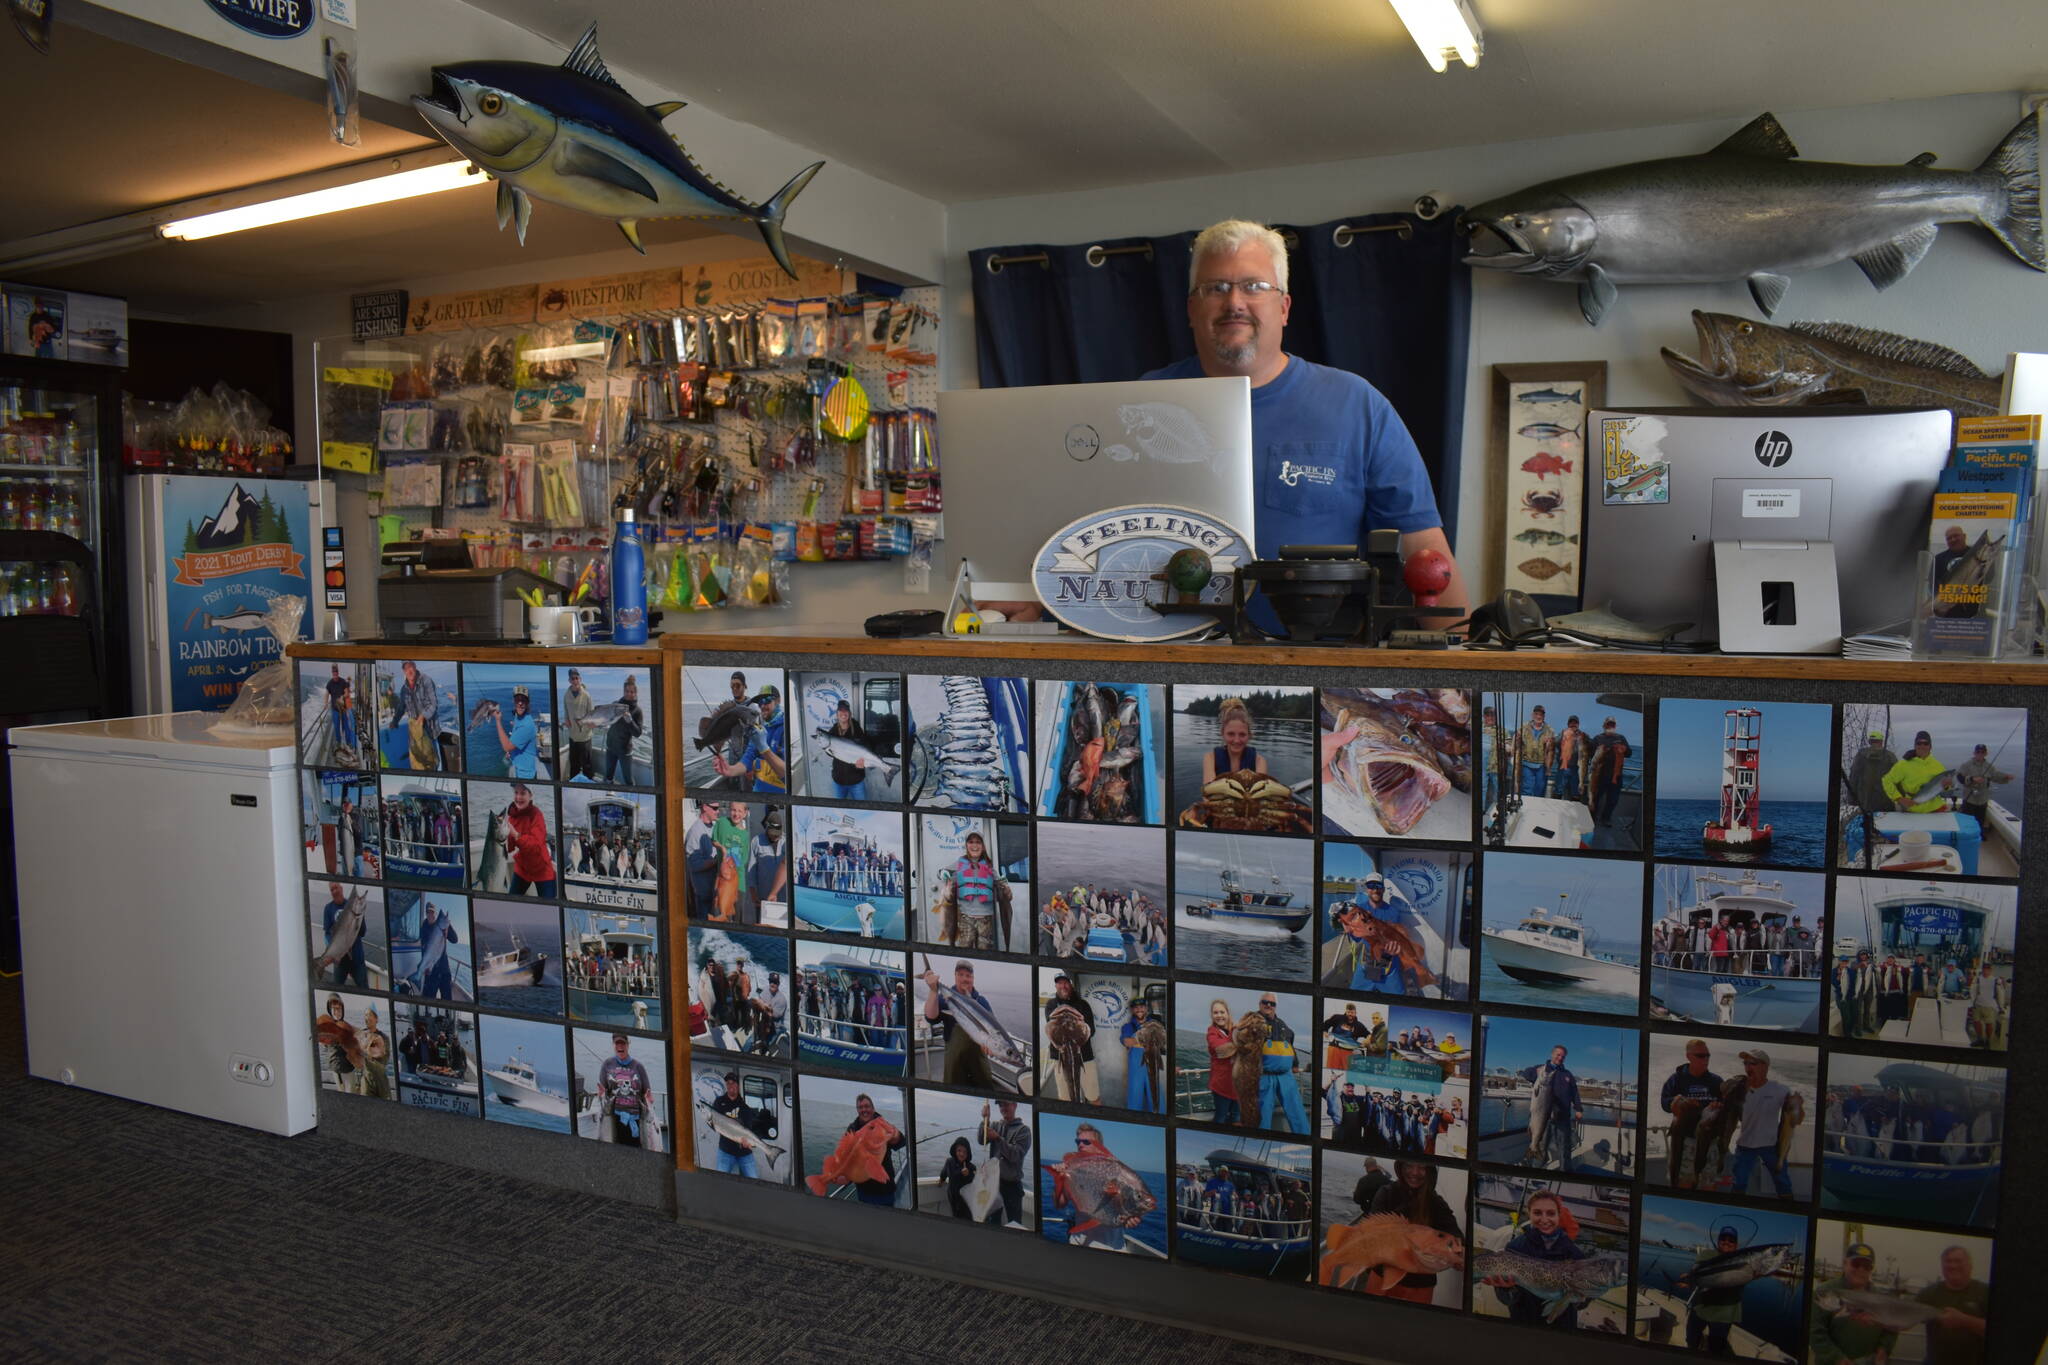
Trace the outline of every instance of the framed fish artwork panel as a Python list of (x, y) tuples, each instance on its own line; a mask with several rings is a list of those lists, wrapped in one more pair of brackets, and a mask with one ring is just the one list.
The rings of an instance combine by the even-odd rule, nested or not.
[(1512, 589), (1531, 594), (1547, 615), (1579, 609), (1586, 478), (1586, 414), (1605, 402), (1606, 361), (1492, 365), (1492, 398), (1488, 437), (1489, 474), (1488, 541), (1497, 554), (1486, 575), (1488, 596)]

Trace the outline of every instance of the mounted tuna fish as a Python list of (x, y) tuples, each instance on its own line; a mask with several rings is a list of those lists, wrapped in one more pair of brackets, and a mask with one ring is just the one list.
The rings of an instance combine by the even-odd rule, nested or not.
[(1773, 115), (1765, 113), (1705, 154), (1628, 164), (1537, 184), (1466, 211), (1458, 226), (1469, 238), (1467, 264), (1576, 282), (1583, 316), (1597, 326), (1622, 283), (1701, 283), (1746, 280), (1760, 310), (1771, 317), (1789, 285), (1784, 273), (1854, 259), (1879, 290), (1902, 279), (1931, 247), (1942, 222), (1973, 222), (1988, 229), (2029, 267), (2048, 271), (2042, 233), (2038, 122), (2030, 113), (1974, 172), (1930, 170), (1931, 152), (1896, 167), (1804, 162)]
[(612, 77), (598, 53), (594, 22), (559, 68), (531, 62), (477, 61), (433, 68), (434, 94), (414, 97), (414, 105), (437, 134), (497, 181), (499, 228), (513, 220), (523, 245), (532, 196), (617, 222), (630, 245), (645, 254), (636, 229), (639, 219), (729, 219), (755, 223), (779, 266), (794, 279), (796, 273), (783, 238), (782, 223), (789, 204), (825, 163), (805, 167), (764, 204), (751, 203), (708, 175), (661, 127), (659, 121), (683, 106), (680, 101), (641, 106)]
[(1679, 383), (1700, 401), (1720, 406), (1770, 406), (1844, 403), (1877, 406), (1945, 406), (1960, 416), (1997, 414), (2000, 410), (2002, 383), (1963, 356), (1938, 344), (1834, 322), (1796, 322), (1780, 327), (1731, 315), (1694, 310), (1692, 317), (1698, 338), (1698, 359), (1662, 347), (1661, 357)]

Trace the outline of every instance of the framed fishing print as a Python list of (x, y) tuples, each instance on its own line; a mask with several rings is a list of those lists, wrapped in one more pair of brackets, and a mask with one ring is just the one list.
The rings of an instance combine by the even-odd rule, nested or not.
[(1489, 597), (1510, 588), (1531, 594), (1548, 615), (1579, 609), (1587, 454), (1586, 413), (1605, 404), (1606, 361), (1564, 362), (1492, 365), (1492, 394), (1488, 435), (1488, 543), (1496, 553), (1486, 590)]

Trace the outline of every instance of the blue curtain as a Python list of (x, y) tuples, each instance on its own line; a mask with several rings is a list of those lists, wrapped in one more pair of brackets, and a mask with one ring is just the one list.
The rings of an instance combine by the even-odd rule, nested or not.
[[(1289, 354), (1362, 375), (1385, 394), (1414, 436), (1435, 488), (1447, 536), (1455, 540), (1470, 304), (1469, 274), (1452, 231), (1454, 212), (1425, 223), (1405, 214), (1362, 215), (1310, 226), (1273, 225), (1289, 238), (1292, 310), (1284, 344)], [(1185, 309), (1191, 231), (1165, 237), (1113, 239), (1068, 246), (1027, 244), (970, 251), (979, 382), (988, 387), (1131, 380), (1195, 351)]]

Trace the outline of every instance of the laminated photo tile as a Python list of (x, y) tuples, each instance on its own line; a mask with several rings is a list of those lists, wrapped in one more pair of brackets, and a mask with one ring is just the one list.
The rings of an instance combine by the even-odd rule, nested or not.
[(1828, 1032), (1834, 1037), (1999, 1052), (2006, 1050), (2011, 1018), (2018, 891), (2012, 886), (1844, 875), (1836, 878), (1831, 967), (1828, 982)]
[(374, 1099), (394, 1100), (393, 1051), (387, 1003), (381, 999), (317, 988), (313, 992), (313, 1034), (317, 1052), (321, 1088)]
[(904, 816), (898, 811), (797, 806), (793, 810), (793, 832), (791, 842), (791, 913), (795, 927), (868, 938), (904, 939), (906, 932), (906, 884)]
[(1816, 1223), (1808, 1329), (1809, 1359), (1868, 1359), (1881, 1349), (1891, 1361), (1965, 1361), (1985, 1359), (1994, 1251), (1992, 1239), (1821, 1218)]
[(917, 949), (911, 953), (912, 983), (911, 1041), (913, 1078), (1011, 1095), (1033, 1093), (1034, 998), (1031, 966)]
[(794, 988), (798, 1056), (808, 1063), (875, 1076), (897, 1077), (906, 1074), (909, 1047), (911, 1003), (901, 950), (800, 941), (794, 945), (796, 982)]
[(1166, 1127), (1043, 1112), (1039, 1116), (1038, 1192), (1041, 1234), (1055, 1243), (1161, 1260), (1168, 1257), (1169, 1168)]
[(793, 714), (790, 758), (793, 792), (805, 796), (876, 802), (901, 802), (904, 798), (905, 747), (908, 737), (903, 715), (902, 675), (893, 673), (830, 672), (791, 675)]
[(552, 780), (555, 774), (555, 719), (552, 702), (550, 669), (543, 665), (469, 663), (462, 667), (462, 698), (464, 771), (474, 777)]
[(2001, 1068), (1832, 1052), (1828, 1059), (1821, 1123), (1821, 1208), (1857, 1217), (1910, 1219), (1959, 1227), (1992, 1228), (1996, 1220), (2005, 1129), (2007, 1073)]
[(1639, 694), (1522, 692), (1482, 693), (1478, 751), (1480, 772), (1482, 833), (1488, 847), (1636, 853), (1645, 847), (1643, 779), (1647, 741), (1643, 699)]
[(1316, 931), (1321, 945), (1316, 979), (1325, 987), (1353, 994), (1372, 994), (1454, 1002), (1471, 998), (1469, 921), (1476, 903), (1476, 858), (1470, 853), (1399, 847), (1369, 847), (1331, 840), (1321, 845), (1322, 866)]
[(1727, 700), (1663, 699), (1658, 706), (1655, 853), (1661, 858), (1739, 865), (1769, 865), (1821, 869), (1829, 864), (1827, 841), (1828, 801), (1833, 767), (1832, 708), (1821, 704)]
[(916, 1182), (909, 1149), (905, 1087), (806, 1075), (801, 1080), (804, 1187), (810, 1194), (884, 1208), (912, 1208)]
[[(656, 734), (651, 704), (654, 692), (649, 668), (589, 667), (566, 666), (555, 669), (556, 705), (556, 772), (564, 783), (589, 782), (615, 786), (654, 787)], [(686, 753), (700, 752), (686, 742)]]
[(1171, 804), (1177, 824), (1184, 828), (1257, 833), (1307, 835), (1315, 832), (1313, 804), (1318, 733), (1314, 689), (1297, 687), (1177, 685), (1171, 689), (1174, 789)]
[(1600, 858), (1490, 851), (1484, 855), (1479, 999), (1488, 1002), (1631, 1016), (1638, 1014), (1645, 926), (1643, 871), (1641, 863)]
[(379, 781), (375, 775), (352, 769), (303, 769), (301, 773), (302, 835), (308, 872), (317, 876), (338, 876), (375, 880), (382, 879), (382, 826), (378, 798)]
[(1174, 937), (1176, 964), (1180, 969), (1219, 975), (1298, 982), (1310, 975), (1317, 913), (1314, 846), (1311, 842), (1261, 835), (1181, 831), (1174, 837)]
[(1490, 1015), (1482, 1017), (1480, 1066), (1484, 1080), (1477, 1107), (1475, 1154), (1480, 1161), (1576, 1174), (1627, 1177), (1634, 1173), (1640, 1112), (1638, 1085), (1640, 1034), (1633, 1028)]
[(1844, 704), (1838, 754), (1836, 865), (1865, 871), (1898, 873), (1926, 879), (1963, 876), (2018, 877), (2026, 779), (2027, 712), (2017, 708)]
[(618, 1030), (571, 1029), (572, 1090), (574, 1117), (573, 1131), (577, 1136), (619, 1146), (664, 1153), (673, 1151), (668, 1114), (670, 1094), (666, 1045), (659, 1039), (633, 1036)]
[(1691, 1034), (1658, 1032), (1647, 1036), (1650, 1096), (1646, 1107), (1645, 1170), (1649, 1183), (1709, 1195), (1730, 1193), (1765, 1199), (1784, 1198), (1810, 1205), (1815, 1185), (1815, 1136), (1822, 1119), (1818, 1048), (1778, 1041), (1752, 1042)]
[(1174, 1256), (1183, 1262), (1284, 1283), (1306, 1283), (1314, 1260), (1315, 1194), (1313, 1149), (1306, 1143), (1277, 1142), (1263, 1138), (1221, 1135), (1183, 1127), (1174, 1134)]
[(1043, 817), (1104, 824), (1160, 824), (1166, 819), (1167, 777), (1166, 685), (1042, 680), (1036, 683), (1037, 811)]
[(1474, 1031), (1471, 1014), (1389, 1001), (1325, 996), (1321, 1005), (1319, 1087), (1321, 1136), (1350, 1149), (1391, 1156), (1464, 1158), (1469, 1152)]
[(564, 909), (564, 947), (563, 972), (569, 1017), (580, 1021), (639, 1031), (661, 1031), (665, 1026), (660, 919), (656, 917), (571, 906)]
[(1390, 1159), (1326, 1149), (1321, 1153), (1318, 1212), (1321, 1235), (1317, 1249), (1316, 1284), (1335, 1289), (1450, 1309), (1463, 1308), (1469, 1240), (1468, 1207), (1469, 1174), (1465, 1170), (1415, 1158)]
[(321, 660), (305, 660), (298, 663), (298, 727), (300, 764), (308, 767), (372, 769), (379, 766), (372, 664)]
[(1083, 963), (1125, 962), (1163, 968), (1168, 958), (1166, 837), (1164, 830), (1043, 822), (1036, 826), (1037, 850), (1036, 883), (1038, 956)]
[(1370, 838), (1405, 838), (1462, 841), (1472, 837), (1472, 794), (1475, 774), (1471, 694), (1460, 689), (1326, 688), (1320, 692), (1318, 716), (1322, 787), (1322, 823), (1326, 832)]
[(906, 788), (908, 802), (916, 807), (1023, 814), (1031, 809), (1032, 758), (1028, 680), (1019, 677), (911, 674), (907, 679), (910, 735)]
[(1030, 953), (1034, 937), (1030, 825), (1025, 821), (1000, 820), (991, 815), (951, 812), (912, 815), (911, 937), (922, 942), (961, 948)]
[(463, 827), (471, 888), (482, 894), (557, 898), (562, 888), (555, 787), (516, 782), (470, 782), (466, 789), (467, 819)]
[(1037, 1003), (1040, 1074), (1036, 1094), (1069, 1104), (1112, 1107), (1164, 1116), (1177, 1076), (1168, 1033), (1167, 983), (1161, 979), (1138, 976), (1109, 965), (1078, 964), (1037, 968)]
[(1671, 1023), (1697, 1023), (1811, 1034), (1819, 1028), (1830, 959), (1825, 923), (1826, 879), (1822, 874), (1788, 871), (1767, 874), (1700, 864), (1659, 864), (1655, 869), (1650, 910), (1650, 988), (1652, 1017)]
[(420, 772), (460, 772), (463, 751), (462, 724), (458, 686), (459, 665), (450, 660), (405, 658), (374, 661), (372, 683), (375, 701), (375, 746), (382, 769)]
[(438, 1000), (419, 1001), (402, 999), (395, 1004), (396, 1051), (400, 1101), (408, 1105), (437, 1112), (477, 1117), (481, 1112), (481, 1076), (477, 1048), (477, 1016), (471, 1011), (453, 1009)]
[(689, 973), (685, 982), (689, 1014), (689, 1034), (692, 1046), (774, 1059), (790, 1057), (793, 1016), (792, 944), (785, 937), (693, 924), (688, 931)]
[(662, 876), (659, 842), (659, 798), (657, 794), (571, 785), (560, 789), (561, 823), (559, 838), (564, 898), (587, 904), (647, 912), (659, 909)]
[(787, 679), (780, 668), (733, 669), (720, 665), (686, 665), (683, 670), (681, 706), (684, 740), (683, 780), (689, 790), (786, 794), (791, 790)]
[(477, 997), (472, 945), (475, 937), (469, 914), (468, 898), (458, 893), (393, 888), (386, 893), (394, 990), (402, 997), (416, 997), (427, 1001), (473, 1003)]
[(391, 987), (391, 964), (384, 910), (384, 889), (315, 878), (307, 882), (310, 913), (311, 981), (315, 987), (352, 987), (363, 990), (388, 991)]
[(681, 802), (681, 825), (687, 881), (687, 913), (694, 922), (789, 927), (790, 874), (789, 807), (761, 802), (707, 797)]
[(1471, 1276), (1474, 1313), (1550, 1330), (1622, 1333), (1628, 1330), (1628, 1296), (1632, 1277), (1628, 1246), (1635, 1215), (1628, 1187), (1535, 1176), (1515, 1176), (1480, 1173), (1475, 1176)]
[(477, 898), (470, 904), (476, 932), (474, 948), (479, 1002), (492, 1008), (559, 1018), (565, 1013), (559, 947), (562, 942), (559, 905), (544, 901)]
[(1642, 1232), (1637, 1255), (1636, 1339), (1710, 1356), (1797, 1361), (1807, 1346), (1806, 1287), (1803, 1268), (1811, 1221), (1801, 1213), (1709, 1203), (1651, 1194), (1642, 1203)]
[(787, 1067), (766, 1066), (750, 1061), (708, 1059), (692, 1062), (688, 1120), (679, 1108), (676, 1121), (695, 1124), (695, 1151), (699, 1170), (709, 1170), (775, 1185), (792, 1185), (798, 1162), (794, 1075)]
[(1036, 1170), (1032, 1106), (1017, 1099), (967, 1096), (918, 1088), (915, 1099), (914, 1163), (918, 1212), (1016, 1231), (1035, 1230), (1038, 1210), (1029, 1190)]
[(485, 1119), (492, 1121), (565, 1134), (570, 1132), (571, 1078), (566, 1057), (565, 1028), (559, 1023), (486, 1015), (481, 1018), (479, 1048)]
[(1182, 983), (1175, 994), (1173, 1035), (1175, 1070), (1174, 1113), (1179, 1117), (1236, 1128), (1255, 1129), (1306, 1136), (1312, 1132), (1310, 1110), (1315, 1101), (1315, 1020), (1310, 996), (1250, 987)]
[(381, 779), (379, 809), (382, 828), (380, 847), (386, 880), (394, 884), (460, 890), (466, 882), (466, 805), (460, 779), (453, 777), (387, 774)]

